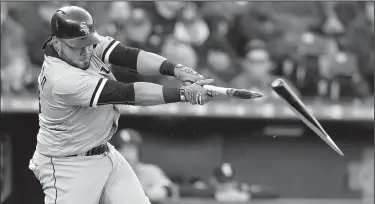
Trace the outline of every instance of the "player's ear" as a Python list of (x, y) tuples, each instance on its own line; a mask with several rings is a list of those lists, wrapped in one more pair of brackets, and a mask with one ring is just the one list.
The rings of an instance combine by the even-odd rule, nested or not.
[(54, 36), (53, 36), (51, 41), (53, 46), (59, 55), (61, 53), (62, 45), (60, 40)]

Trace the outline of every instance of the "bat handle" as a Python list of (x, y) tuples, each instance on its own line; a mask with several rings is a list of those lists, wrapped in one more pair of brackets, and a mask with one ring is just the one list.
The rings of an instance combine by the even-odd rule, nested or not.
[(223, 95), (227, 95), (227, 92), (228, 88), (219, 87), (211, 85), (204, 85), (203, 88), (209, 91), (215, 92)]
[(185, 81), (183, 82), (182, 83), (183, 86), (188, 86), (192, 84), (192, 83), (188, 81)]

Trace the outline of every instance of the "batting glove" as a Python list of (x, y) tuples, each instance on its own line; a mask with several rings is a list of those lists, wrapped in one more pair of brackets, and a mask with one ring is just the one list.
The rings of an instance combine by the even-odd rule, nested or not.
[(181, 87), (180, 92), (181, 90), (181, 95), (183, 96), (185, 101), (189, 102), (194, 105), (199, 104), (199, 105), (203, 105), (216, 98), (216, 93), (211, 91), (207, 91), (207, 90), (203, 88), (203, 85), (209, 85), (213, 84), (214, 80), (212, 79), (205, 79), (196, 82), (190, 85)]
[(191, 84), (204, 79), (204, 77), (191, 68), (188, 67), (184, 65), (179, 64), (175, 67), (174, 72), (174, 74), (176, 78), (183, 82), (183, 84), (186, 84), (186, 82), (190, 82)]

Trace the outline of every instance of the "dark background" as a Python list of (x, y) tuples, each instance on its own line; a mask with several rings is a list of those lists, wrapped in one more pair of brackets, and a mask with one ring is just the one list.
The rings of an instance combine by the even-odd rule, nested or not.
[[(143, 162), (158, 164), (172, 179), (184, 179), (195, 177), (207, 178), (215, 167), (221, 162), (230, 162), (237, 173), (236, 179), (253, 184), (272, 186), (282, 198), (359, 198), (360, 192), (349, 189), (348, 182), (349, 177), (348, 166), (350, 162), (361, 161), (363, 148), (373, 147), (373, 122), (337, 122), (323, 121), (322, 124), (346, 156), (342, 157), (337, 154), (317, 136), (305, 128), (301, 122), (290, 120), (251, 120), (200, 118), (174, 118), (148, 117), (131, 117), (123, 115), (120, 121), (120, 128), (130, 127), (140, 129), (144, 137), (144, 145), (141, 152)], [(42, 203), (43, 195), (39, 184), (32, 173), (28, 168), (29, 161), (35, 149), (38, 126), (38, 119), (36, 114), (1, 114), (1, 130), (11, 135), (13, 160), (13, 193), (8, 203)], [(300, 127), (304, 129), (302, 136), (298, 137), (277, 136), (267, 135), (261, 130), (268, 126), (281, 126), (286, 127)]]

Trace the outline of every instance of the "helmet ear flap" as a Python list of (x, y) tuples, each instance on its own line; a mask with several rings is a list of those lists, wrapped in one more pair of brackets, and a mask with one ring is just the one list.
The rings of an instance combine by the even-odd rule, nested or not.
[(54, 48), (58, 54), (59, 53), (60, 53), (62, 48), (61, 43), (62, 43), (60, 39), (55, 36), (52, 36), (50, 41), (49, 42)]

